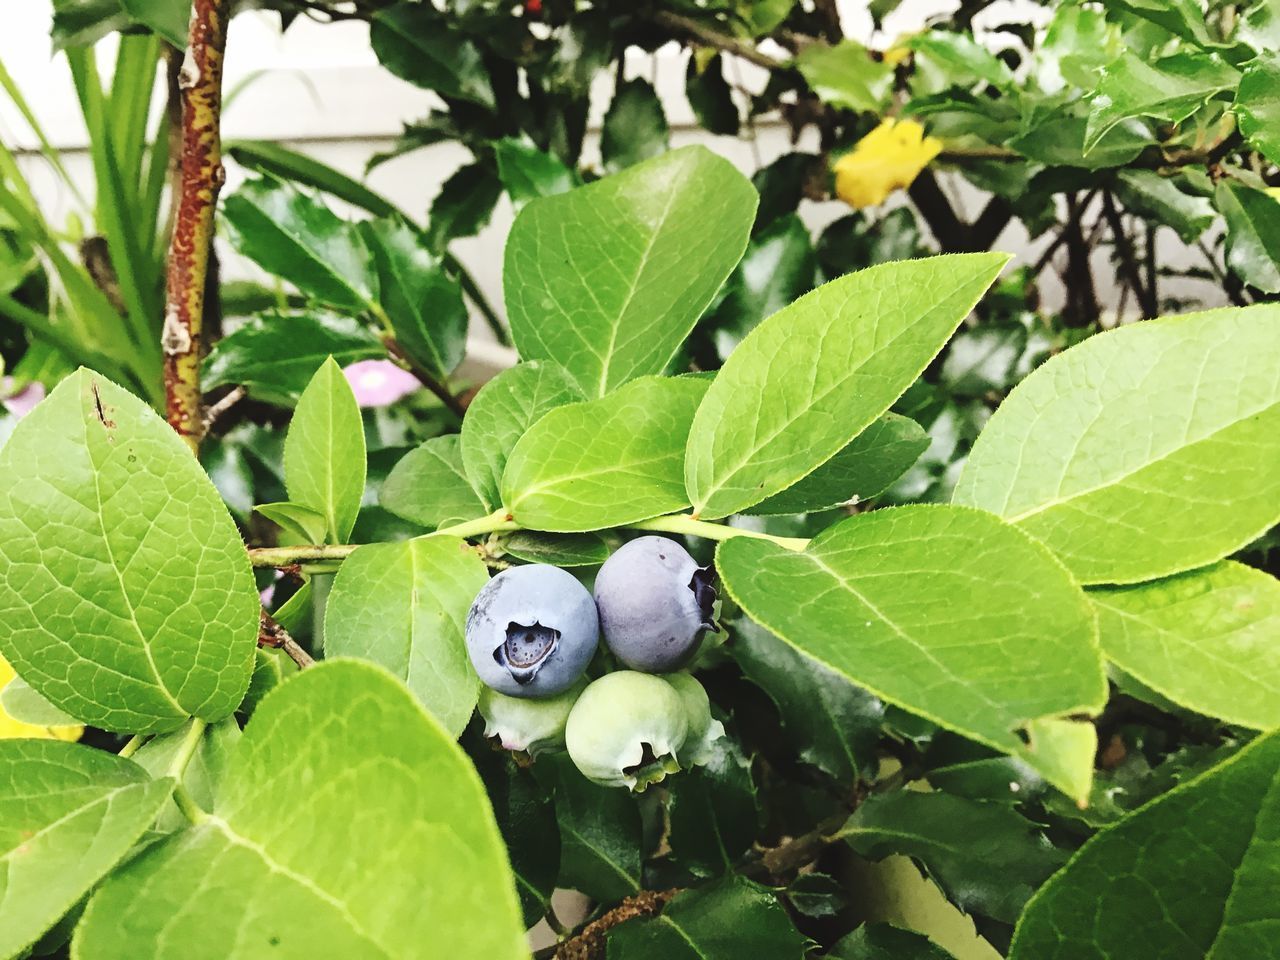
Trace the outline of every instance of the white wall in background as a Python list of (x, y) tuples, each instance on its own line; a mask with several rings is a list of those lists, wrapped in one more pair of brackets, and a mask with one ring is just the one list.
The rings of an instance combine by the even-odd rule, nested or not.
[[(224, 116), (224, 137), (273, 139), (305, 151), (347, 173), (361, 178), (368, 157), (389, 145), (405, 121), (424, 116), (431, 108), (433, 96), (382, 71), (370, 48), (367, 29), (359, 23), (317, 24), (302, 17), (282, 36), (275, 15), (251, 11), (233, 19), (228, 42), (226, 89), (234, 92)], [(0, 0), (0, 58), (27, 96), (54, 144), (70, 151), (69, 166), (90, 184), (88, 164), (81, 152), (85, 138), (65, 61), (51, 52), (48, 35), (52, 12), (51, 0)], [(749, 172), (792, 149), (786, 129), (777, 123), (757, 124), (754, 137), (714, 137), (698, 129), (683, 94), (685, 55), (673, 45), (653, 55), (628, 56), (627, 76), (643, 76), (655, 82), (673, 128), (674, 145), (700, 141)], [(416, 217), (422, 217), (443, 180), (470, 158), (461, 146), (445, 144), (422, 150), (383, 165), (369, 175), (368, 184)], [(920, 29), (931, 15), (955, 8), (956, 0), (906, 0), (880, 33), (873, 31), (865, 3), (842, 0), (841, 9), (846, 33), (872, 46), (887, 47), (898, 34)], [(513, 213), (504, 198), (491, 223), (478, 237), (457, 242), (455, 249), (494, 303), (501, 304), (501, 250)], [(57, 220), (70, 206), (40, 156), (28, 153), (22, 160), (49, 212)], [(21, 118), (7, 102), (0, 103), (0, 137), (8, 144), (30, 148), (35, 141)], [(996, 245), (1034, 262), (1046, 241), (1031, 243), (1016, 223), (1004, 232)], [(1011, 9), (1031, 19), (1043, 18), (1044, 10), (1017, 0), (998, 0), (978, 22), (997, 22)], [(802, 214), (813, 228), (848, 212), (844, 204), (804, 202)], [(959, 184), (951, 193), (965, 215), (976, 215), (985, 199), (975, 191)], [(613, 78), (601, 75), (593, 93), (593, 114), (597, 125), (611, 95)], [(733, 61), (744, 85), (759, 88), (762, 73), (751, 65)], [(225, 275), (232, 277), (252, 275), (252, 267), (226, 252)], [(1102, 296), (1108, 296), (1106, 253), (1097, 253)], [(1185, 292), (1190, 297), (1214, 296), (1212, 286), (1190, 283)], [(1061, 291), (1046, 273), (1046, 302), (1060, 302)], [(589, 134), (586, 161), (597, 158), (598, 140)], [(243, 176), (230, 164), (228, 190)], [(1172, 253), (1181, 246), (1164, 230)], [(483, 323), (473, 327), (483, 337)]]

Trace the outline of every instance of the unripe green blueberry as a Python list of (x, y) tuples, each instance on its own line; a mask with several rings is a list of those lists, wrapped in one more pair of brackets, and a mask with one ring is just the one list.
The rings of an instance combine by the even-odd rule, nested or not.
[(571, 709), (586, 685), (585, 678), (565, 692), (549, 698), (535, 699), (512, 697), (482, 685), (477, 708), (485, 722), (484, 737), (497, 739), (506, 750), (527, 752), (533, 756), (563, 747), (565, 728)]
[(686, 707), (676, 688), (660, 677), (632, 671), (619, 671), (600, 678), (588, 685), (571, 710), (565, 732), (566, 748), (582, 775), (597, 783), (640, 790), (679, 769), (679, 760), (686, 741), (689, 724)]
[(701, 683), (689, 673), (679, 672), (665, 675), (663, 679), (670, 683), (680, 696), (687, 718), (688, 730), (684, 747), (680, 755), (681, 766), (685, 769), (704, 764), (712, 756), (713, 744), (724, 736), (724, 728), (720, 721), (714, 719), (711, 714), (709, 697)]

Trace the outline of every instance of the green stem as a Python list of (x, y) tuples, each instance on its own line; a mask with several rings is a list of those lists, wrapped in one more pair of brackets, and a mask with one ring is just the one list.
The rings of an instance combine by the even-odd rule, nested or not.
[(253, 565), (257, 567), (284, 567), (311, 561), (342, 561), (357, 549), (358, 545), (349, 544), (337, 545), (304, 545), (268, 548), (252, 548), (248, 551)]
[(513, 521), (506, 510), (500, 510), (490, 515), (437, 530), (435, 534), (467, 538), (502, 531), (512, 531), (521, 529), (520, 525)]
[(181, 781), (187, 767), (199, 744), (208, 725), (206, 721), (199, 718), (192, 718), (191, 724), (177, 752), (174, 756), (166, 772), (167, 775)]
[(201, 808), (191, 795), (183, 783), (177, 782), (174, 787), (173, 798), (180, 812), (194, 825), (198, 825), (209, 817), (208, 813)]
[(624, 525), (632, 529), (645, 530), (695, 536), (716, 541), (722, 541), (740, 537), (767, 540), (787, 549), (798, 552), (805, 549), (810, 541), (805, 538), (780, 537), (759, 531), (750, 530), (707, 521), (698, 520), (686, 515), (669, 515)]
[(144, 735), (139, 734), (133, 736), (121, 749), (117, 755), (121, 758), (126, 759), (130, 758), (134, 755), (147, 739)]

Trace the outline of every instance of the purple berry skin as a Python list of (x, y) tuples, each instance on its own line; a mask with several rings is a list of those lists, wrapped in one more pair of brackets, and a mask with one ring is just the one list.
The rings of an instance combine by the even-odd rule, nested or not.
[(630, 669), (651, 673), (676, 671), (689, 663), (696, 654), (706, 632), (717, 630), (712, 616), (715, 601), (714, 574), (710, 568), (701, 568), (680, 544), (665, 537), (647, 536), (632, 540), (616, 551), (602, 566), (595, 581), (595, 597), (605, 641), (611, 651)]
[(513, 697), (538, 698), (553, 696), (571, 687), (581, 677), (597, 648), (600, 628), (595, 604), (589, 592), (574, 576), (559, 568), (542, 564), (511, 567), (491, 579), (475, 598), (466, 621), (466, 644), (471, 661), (482, 682), (493, 689)]

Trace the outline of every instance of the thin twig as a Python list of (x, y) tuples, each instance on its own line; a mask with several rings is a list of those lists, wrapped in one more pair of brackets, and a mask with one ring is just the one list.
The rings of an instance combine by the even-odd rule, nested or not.
[(607, 932), (614, 927), (633, 919), (653, 917), (660, 913), (667, 903), (680, 892), (680, 887), (660, 891), (642, 890), (628, 897), (584, 928), (580, 933), (558, 945), (553, 954), (556, 960), (600, 960), (605, 954)]
[(226, 414), (229, 410), (246, 397), (247, 393), (243, 386), (237, 386), (205, 410), (202, 429), (204, 434), (208, 433), (219, 418)]
[(182, 101), (181, 179), (175, 203), (177, 211), (169, 247), (166, 304), (162, 341), (167, 420), (195, 452), (203, 433), (202, 401), (199, 383), (206, 287), (217, 197), (226, 175), (221, 162), (220, 123), (222, 68), (226, 37), (227, 0), (194, 0), (188, 48), (179, 76)]
[(751, 43), (719, 32), (694, 19), (660, 9), (652, 15), (653, 22), (672, 30), (686, 35), (706, 45), (734, 55), (769, 70), (783, 69), (789, 65), (760, 51)]
[(280, 624), (265, 609), (260, 612), (260, 626), (258, 640), (258, 645), (283, 650), (295, 663), (302, 670), (317, 663), (306, 650), (302, 648)]
[(1102, 191), (1102, 211), (1111, 232), (1115, 248), (1126, 283), (1132, 289), (1144, 317), (1151, 318), (1157, 315), (1158, 309), (1151, 299), (1150, 293), (1143, 281), (1135, 257), (1131, 240), (1124, 228), (1110, 191)]
[(439, 399), (443, 405), (460, 419), (465, 416), (466, 406), (460, 398), (455, 395), (442, 383), (411, 358), (394, 338), (387, 336), (383, 340), (390, 356), (397, 364), (410, 373), (425, 387)]

